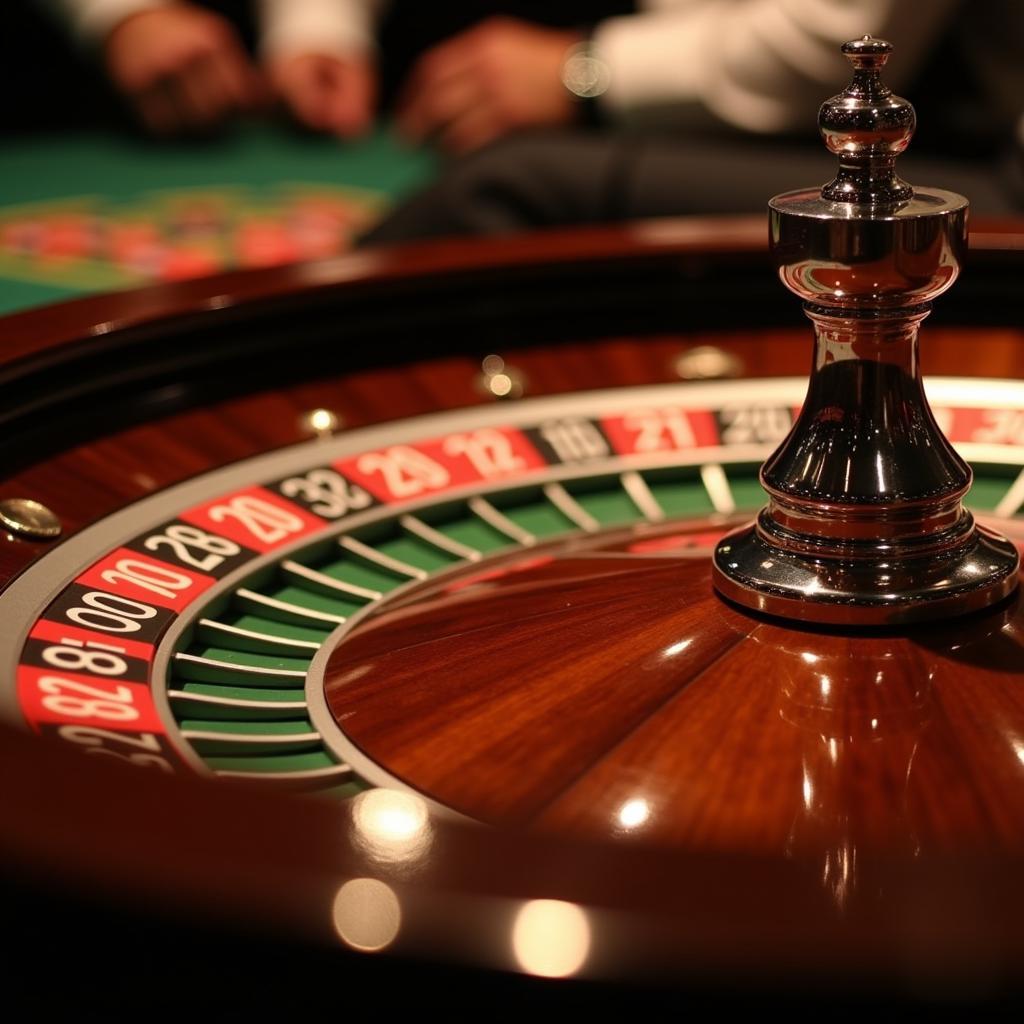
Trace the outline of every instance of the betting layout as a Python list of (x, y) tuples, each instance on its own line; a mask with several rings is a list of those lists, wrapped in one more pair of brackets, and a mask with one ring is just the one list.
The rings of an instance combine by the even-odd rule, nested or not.
[[(87, 752), (166, 772), (188, 769), (349, 793), (362, 784), (309, 715), (310, 694), (319, 684), (310, 666), (325, 639), (401, 588), (457, 567), (564, 536), (638, 524), (692, 523), (760, 503), (756, 467), (789, 430), (800, 401), (802, 381), (781, 380), (692, 387), (683, 401), (677, 388), (656, 388), (523, 402), (512, 415), (505, 407), (439, 415), (298, 446), (209, 474), (139, 503), (83, 531), (34, 565), (4, 596), (11, 606), (34, 608), (6, 651), (17, 690), (6, 701), (12, 715)], [(1008, 382), (939, 381), (930, 386), (938, 417), (953, 443), (979, 468), (974, 502), (1010, 515), (1024, 503), (1019, 441), (1024, 427), (1024, 387)]]
[(160, 190), (116, 202), (86, 196), (0, 208), (0, 271), (4, 276), (82, 290), (112, 289), (150, 281), (175, 281), (233, 268), (262, 267), (337, 255), (350, 247), (354, 237), (378, 219), (388, 202), (381, 192), (346, 187), (306, 184), (261, 189), (238, 187)]

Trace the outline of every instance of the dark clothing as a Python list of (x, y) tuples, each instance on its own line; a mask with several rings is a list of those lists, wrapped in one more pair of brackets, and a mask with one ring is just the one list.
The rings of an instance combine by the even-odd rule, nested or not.
[[(835, 161), (821, 144), (787, 144), (772, 140), (734, 138), (726, 140), (689, 139), (596, 132), (551, 130), (512, 136), (452, 165), (434, 185), (404, 203), (363, 239), (365, 245), (444, 236), (507, 233), (550, 226), (614, 222), (649, 217), (700, 214), (764, 213), (768, 198), (783, 191), (825, 183), (834, 175)], [(999, 215), (1024, 212), (1020, 153), (1016, 159), (969, 161), (946, 160), (911, 153), (899, 159), (899, 173), (913, 184), (949, 189), (969, 196), (974, 214)]]

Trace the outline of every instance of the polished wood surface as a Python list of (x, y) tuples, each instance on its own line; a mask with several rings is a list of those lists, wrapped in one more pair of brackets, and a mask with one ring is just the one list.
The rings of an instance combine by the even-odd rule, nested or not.
[(412, 591), (366, 620), (333, 654), (324, 685), (328, 702), (345, 731), (372, 759), (418, 790), (472, 818), (511, 825), (527, 823), (653, 715), (692, 677), (702, 673), (752, 628), (745, 618), (714, 602), (705, 572), (691, 573), (694, 562), (686, 558), (631, 556), (611, 545), (578, 543), (555, 549), (548, 561), (543, 548)]
[[(551, 898), (595, 907), (593, 975), (687, 979), (708, 971), (798, 983), (813, 972), (855, 988), (867, 975), (889, 985), (928, 984), (937, 977), (1011, 985), (1024, 959), (1019, 853), (1024, 709), (1019, 694), (1021, 626), (1017, 606), (926, 635), (828, 636), (751, 618), (711, 596), (703, 560), (660, 553), (618, 558), (643, 564), (628, 583), (604, 565), (573, 583), (580, 600), (562, 631), (524, 613), (516, 633), (480, 600), (475, 666), (449, 626), (431, 641), (460, 673), (482, 670), (484, 649), (513, 664), (500, 723), (478, 694), (459, 706), (465, 728), (457, 733), (425, 690), (405, 694), (421, 721), (382, 712), (362, 741), (392, 744), (395, 768), (460, 807), (494, 821), (535, 824), (529, 835), (434, 824), (429, 856), (414, 866), (376, 861), (339, 810), (191, 780), (155, 779), (116, 770), (0, 727), (3, 777), (20, 779), (0, 816), (3, 862), (19, 879), (109, 892), (123, 905), (179, 911), (195, 921), (254, 922), (284, 935), (334, 943), (325, 908), (343, 881), (365, 875), (383, 878), (399, 892), (408, 925), (396, 950), (510, 968), (506, 933), (494, 940), (494, 899)], [(141, 497), (221, 465), (310, 437), (305, 413), (329, 407), (348, 428), (490, 401), (475, 386), (481, 357), (495, 350), (526, 375), (528, 396), (670, 381), (680, 352), (710, 343), (738, 356), (748, 377), (804, 373), (811, 358), (811, 330), (786, 297), (769, 309), (735, 301), (735, 288), (763, 272), (761, 242), (719, 224), (683, 230), (669, 225), (362, 257), (284, 273), (243, 275), (26, 313), (0, 323), (6, 473), (0, 496), (35, 498), (55, 510), (68, 535)], [(958, 309), (923, 330), (925, 373), (1020, 377), (1024, 331), (1006, 267), (1019, 277), (1021, 231), (1015, 227), (979, 248), (994, 270)], [(0, 547), (0, 583), (52, 547), (6, 537)], [(547, 600), (529, 582), (562, 572), (551, 564), (508, 576), (499, 587), (525, 590), (499, 613)], [(363, 654), (411, 671), (411, 650), (366, 631)], [(528, 661), (558, 644), (555, 692)], [(647, 801), (643, 827), (614, 829), (625, 805)], [(633, 665), (646, 684), (617, 694), (614, 668)], [(373, 309), (404, 306), (390, 333), (375, 334)], [(385, 342), (423, 315), (424, 331), (392, 351)], [(580, 295), (606, 287), (610, 305), (581, 314)], [(522, 314), (506, 312), (540, 283), (547, 289)], [(438, 684), (458, 704), (454, 670)], [(473, 753), (480, 768), (458, 772), (458, 758)], [(514, 725), (537, 746), (518, 749)], [(565, 649), (569, 632), (591, 652)], [(433, 611), (409, 606), (424, 628)], [(620, 913), (606, 929), (601, 909)]]
[[(161, 284), (67, 301), (3, 317), (4, 363), (38, 355), (44, 350), (173, 318), (215, 315), (219, 311), (256, 301), (267, 306), (297, 297), (306, 302), (322, 291), (388, 285), (425, 278), (435, 287), (444, 287), (440, 279), (492, 270), (507, 278), (519, 267), (599, 264), (603, 261), (662, 261), (678, 256), (697, 256), (702, 263), (721, 255), (726, 263), (766, 252), (765, 222), (759, 217), (668, 219), (617, 226), (554, 230), (492, 239), (453, 239), (368, 250), (335, 259), (245, 271), (237, 271), (171, 284)], [(1006, 225), (997, 233), (1002, 246), (1023, 231), (1017, 225)]]
[[(119, 992), (143, 991), (146, 982), (167, 987), (161, 999), (194, 1010), (195, 997), (176, 994), (171, 972), (186, 950), (212, 946), (213, 964), (188, 961), (187, 974), (218, 985), (202, 997), (232, 1008), (252, 1005), (262, 1012), (280, 997), (280, 971), (287, 970), (289, 1000), (336, 999), (339, 983), (348, 994), (361, 991), (360, 977), (383, 965), (346, 961), (329, 913), (333, 896), (349, 880), (368, 876), (384, 880), (402, 902), (403, 926), (392, 952), (428, 960), (432, 972), (452, 963), (502, 970), (521, 969), (510, 954), (513, 913), (527, 899), (557, 899), (588, 908), (592, 953), (584, 976), (709, 990), (719, 998), (740, 993), (858, 999), (882, 993), (962, 1001), (1018, 988), (1024, 947), (1019, 859), (923, 854), (913, 860), (880, 857), (860, 865), (862, 885), (839, 905), (817, 860), (738, 853), (700, 854), (639, 843), (590, 841), (432, 821), (428, 851), (417, 862), (382, 860), (364, 840), (352, 809), (183, 778), (151, 778), (0, 727), (0, 772), (17, 779), (0, 820), (5, 873), (54, 915), (37, 930), (49, 939), (36, 949), (67, 949), (61, 922), (80, 920), (88, 943), (78, 942), (61, 975), (87, 984), (92, 971), (113, 960), (122, 967)], [(403, 1003), (456, 998), (442, 986), (468, 984), (465, 975), (401, 995), (392, 988), (411, 973), (409, 960), (398, 959), (384, 976), (374, 972), (373, 998)], [(26, 967), (25, 978), (45, 980), (52, 958), (39, 963), (22, 939), (7, 956)], [(72, 917), (76, 892), (99, 896), (111, 919), (90, 902), (81, 918)], [(189, 946), (157, 946), (160, 927)], [(261, 959), (240, 962), (259, 938)], [(325, 948), (340, 955), (324, 963), (313, 954)], [(152, 963), (154, 947), (167, 953), (165, 964)], [(52, 905), (39, 896), (40, 888), (57, 894)], [(180, 931), (183, 918), (195, 925), (192, 933)]]
[[(364, 619), (332, 654), (326, 681), (327, 700), (344, 733), (372, 759), (418, 791), (475, 819), (508, 826), (535, 825), (614, 839), (629, 835), (689, 848), (823, 856), (833, 872), (866, 853), (1024, 849), (1024, 701), (1018, 684), (1024, 664), (1024, 613), (1018, 600), (987, 613), (906, 631), (828, 634), (744, 613), (717, 598), (710, 588), (709, 540), (724, 527), (688, 522), (534, 550), (411, 588)], [(1003, 527), (1024, 542), (1020, 525), (1004, 522)]]

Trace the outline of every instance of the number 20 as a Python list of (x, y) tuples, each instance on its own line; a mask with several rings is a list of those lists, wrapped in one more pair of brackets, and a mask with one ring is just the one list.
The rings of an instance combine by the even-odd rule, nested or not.
[(301, 518), (288, 511), (259, 498), (241, 494), (224, 505), (217, 505), (210, 509), (209, 516), (215, 523), (221, 523), (230, 517), (238, 520), (253, 537), (266, 544), (273, 544), (285, 539), (288, 535), (300, 532), (304, 524)]

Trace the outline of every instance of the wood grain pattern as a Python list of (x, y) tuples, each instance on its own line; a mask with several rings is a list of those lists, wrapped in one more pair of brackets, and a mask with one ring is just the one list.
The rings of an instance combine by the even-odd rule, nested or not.
[[(611, 838), (627, 835), (689, 848), (852, 858), (856, 851), (910, 855), (932, 848), (949, 851), (1024, 848), (1024, 696), (1018, 683), (1024, 668), (1024, 613), (1019, 598), (990, 613), (930, 627), (831, 635), (737, 612), (711, 592), (707, 549), (670, 548), (657, 556), (631, 554), (629, 535), (547, 547), (413, 589), (364, 620), (332, 654), (326, 685), (329, 705), (347, 736), (370, 757), (417, 790), (474, 818), (505, 826), (529, 824)], [(999, 526), (1024, 540), (1019, 524), (1003, 523)]]
[(744, 637), (753, 623), (710, 597), (704, 561), (674, 559), (616, 553), (616, 545), (575, 543), (548, 562), (537, 548), (507, 562), (508, 574), (496, 577), (491, 565), (480, 583), (472, 583), (473, 570), (421, 593), (411, 592), (395, 607), (366, 621), (332, 656), (325, 684), (328, 702), (347, 733), (371, 757), (417, 789), (472, 817), (508, 824), (523, 824), (676, 693)]

